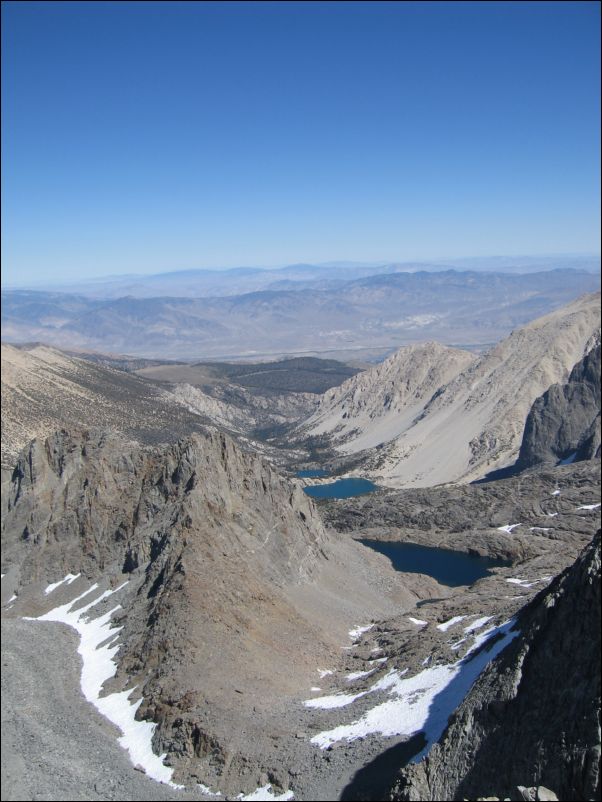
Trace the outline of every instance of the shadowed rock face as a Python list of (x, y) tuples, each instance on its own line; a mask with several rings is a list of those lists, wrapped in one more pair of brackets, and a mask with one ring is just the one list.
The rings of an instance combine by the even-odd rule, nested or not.
[(526, 421), (524, 435), (516, 468), (520, 470), (542, 463), (553, 463), (576, 454), (575, 459), (590, 459), (600, 455), (600, 410), (601, 348), (599, 344), (574, 367), (566, 384), (554, 384), (534, 402)]
[(600, 730), (599, 726), (600, 694), (599, 656), (600, 652), (600, 535), (600, 530), (573, 565), (560, 575), (525, 608), (519, 618), (521, 635), (488, 666), (451, 719), (445, 734), (422, 762), (402, 769), (388, 796), (393, 800), (420, 800), (473, 799), (494, 793), (500, 798), (511, 797), (518, 785), (543, 785), (553, 790), (563, 800), (600, 800)]

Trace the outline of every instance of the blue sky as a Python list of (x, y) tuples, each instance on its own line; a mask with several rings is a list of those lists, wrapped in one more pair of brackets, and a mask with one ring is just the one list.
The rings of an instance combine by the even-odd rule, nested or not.
[(599, 252), (600, 8), (597, 2), (289, 3), (3, 2), (3, 279), (10, 283), (177, 269), (340, 260), (376, 261), (474, 255)]

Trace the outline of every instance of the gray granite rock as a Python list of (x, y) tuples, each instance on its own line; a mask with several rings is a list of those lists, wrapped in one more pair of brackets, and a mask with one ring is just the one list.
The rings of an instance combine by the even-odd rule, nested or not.
[[(534, 402), (527, 418), (518, 460), (516, 466), (519, 470), (543, 463), (555, 463), (560, 460), (574, 458), (587, 459), (599, 453), (600, 385), (601, 373), (600, 369), (601, 349), (599, 344), (576, 364), (565, 384), (554, 384)], [(596, 430), (598, 435), (596, 444)]]

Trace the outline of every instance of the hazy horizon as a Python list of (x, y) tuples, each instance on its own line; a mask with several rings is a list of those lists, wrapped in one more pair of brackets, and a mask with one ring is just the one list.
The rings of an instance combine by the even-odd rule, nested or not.
[[(24, 289), (40, 287), (58, 287), (129, 279), (138, 279), (179, 274), (190, 274), (207, 272), (226, 273), (230, 271), (276, 271), (299, 266), (308, 266), (327, 269), (364, 268), (388, 267), (392, 265), (409, 266), (407, 272), (418, 272), (422, 266), (434, 267), (439, 265), (442, 271), (449, 267), (460, 270), (471, 271), (506, 272), (507, 266), (494, 267), (491, 263), (500, 260), (530, 261), (563, 259), (588, 260), (601, 260), (601, 254), (593, 252), (582, 253), (532, 254), (496, 254), (484, 256), (436, 257), (421, 259), (396, 259), (367, 261), (335, 260), (324, 262), (313, 262), (297, 260), (275, 265), (247, 265), (207, 266), (183, 269), (175, 268), (168, 270), (110, 273), (67, 279), (41, 279), (29, 281), (1, 281), (5, 289)], [(525, 272), (541, 272), (553, 269), (566, 269), (543, 263), (540, 267)], [(489, 263), (486, 268), (464, 263), (473, 262)], [(592, 272), (599, 269), (598, 265), (588, 270), (588, 267), (574, 267)], [(519, 269), (515, 268), (514, 272), (523, 272)]]

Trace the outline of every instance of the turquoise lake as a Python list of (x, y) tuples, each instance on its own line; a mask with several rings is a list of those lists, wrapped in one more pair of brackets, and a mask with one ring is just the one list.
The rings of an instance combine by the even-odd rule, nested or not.
[(344, 478), (331, 483), (309, 486), (304, 488), (304, 492), (312, 498), (320, 499), (347, 498), (363, 494), (372, 492), (378, 489), (377, 485), (368, 480), (359, 478)]

